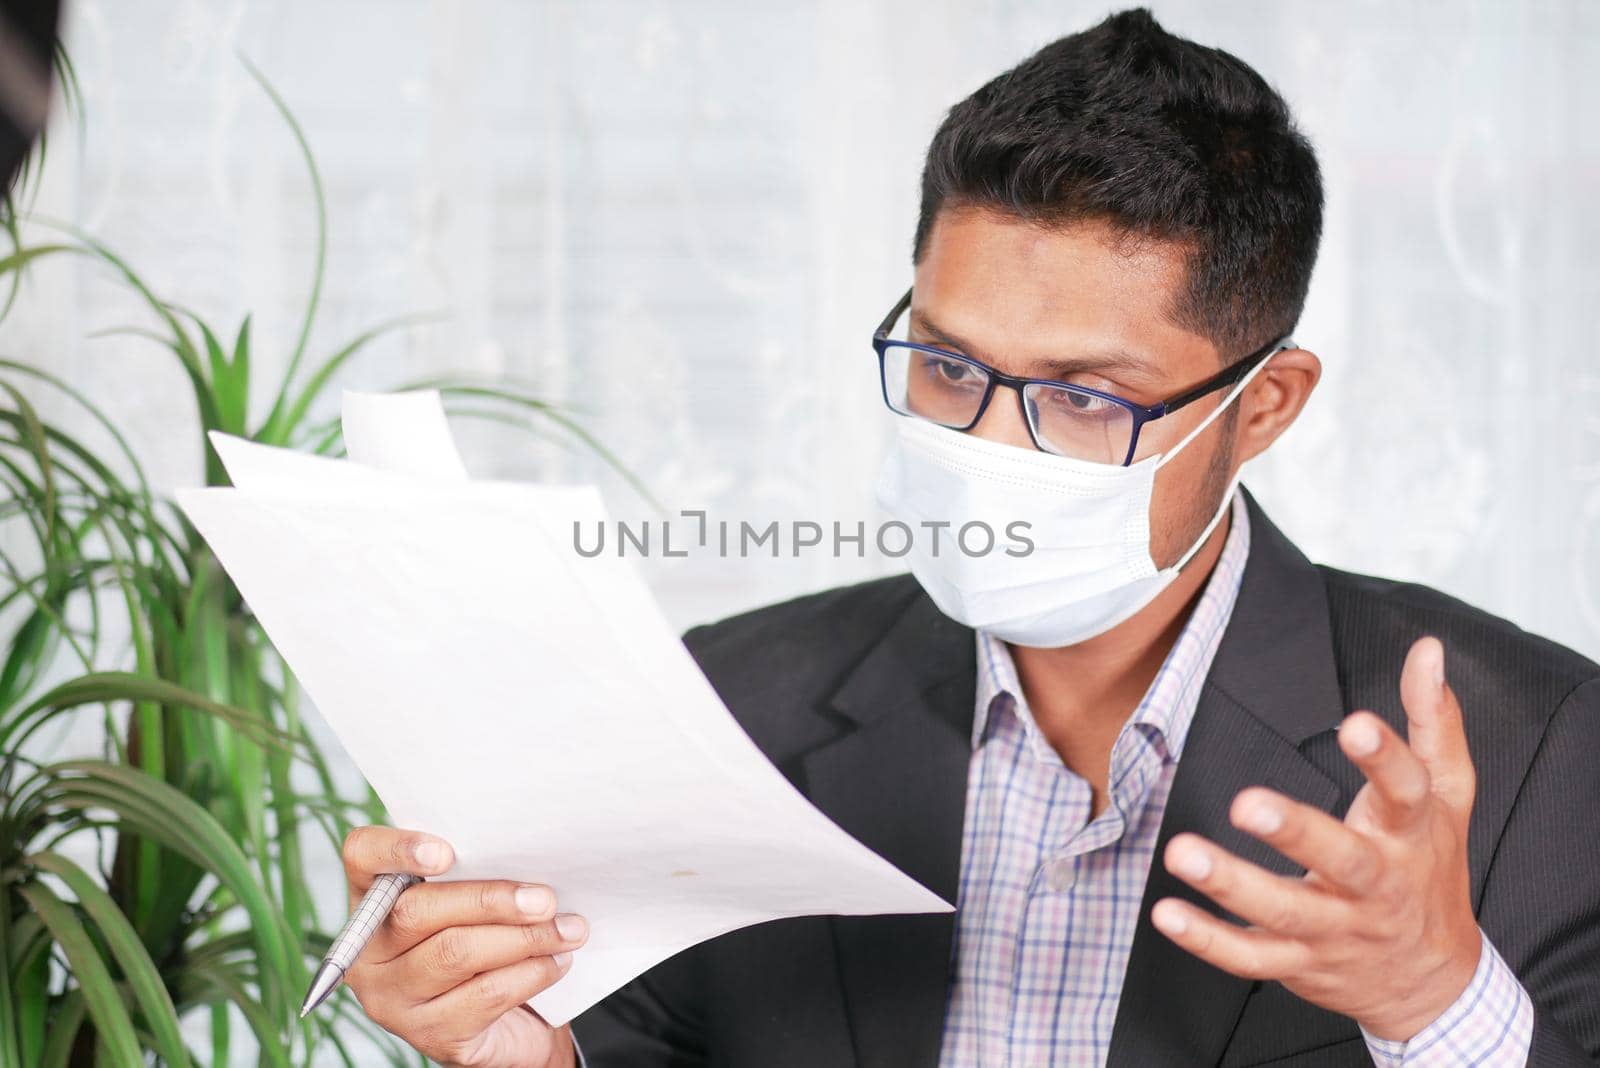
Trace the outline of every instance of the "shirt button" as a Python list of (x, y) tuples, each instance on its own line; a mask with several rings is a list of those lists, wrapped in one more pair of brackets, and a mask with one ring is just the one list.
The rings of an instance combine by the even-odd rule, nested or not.
[(1070, 890), (1076, 881), (1076, 865), (1074, 859), (1070, 858), (1054, 860), (1049, 866), (1047, 873), (1048, 882), (1052, 889), (1059, 891)]

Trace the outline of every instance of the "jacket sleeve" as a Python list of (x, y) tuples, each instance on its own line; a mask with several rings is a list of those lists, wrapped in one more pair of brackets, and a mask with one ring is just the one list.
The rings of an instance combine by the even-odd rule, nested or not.
[(1534, 1025), (1528, 1060), (1529, 1068), (1593, 1068), (1600, 1063), (1600, 850), (1596, 850), (1595, 819), (1600, 810), (1600, 678), (1576, 686), (1553, 714), (1512, 809), (1488, 873), (1479, 917), (1534, 1002)]
[(707, 1062), (696, 982), (693, 947), (661, 963), (614, 992), (571, 1021), (575, 1043), (580, 1047), (585, 1068), (702, 1068)]

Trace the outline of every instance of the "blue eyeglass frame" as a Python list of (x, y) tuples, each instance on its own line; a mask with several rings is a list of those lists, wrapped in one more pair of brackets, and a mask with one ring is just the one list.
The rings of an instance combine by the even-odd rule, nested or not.
[(966, 354), (921, 343), (888, 339), (888, 332), (911, 303), (913, 289), (909, 287), (875, 331), (872, 339), (880, 367), (880, 386), (886, 406), (894, 413), (909, 418), (923, 418), (897, 410), (888, 397), (885, 353), (891, 347), (908, 348), (962, 361), (987, 374), (985, 393), (972, 420), (966, 426), (950, 428), (967, 432), (980, 421), (994, 394), (996, 385), (1008, 385), (1015, 392), (1031, 440), (1039, 451), (1061, 455), (1042, 443), (1027, 409), (1022, 387), (1032, 384), (1061, 388), (1090, 395), (1118, 405), (1131, 412), (1133, 424), (1128, 451), (1120, 466), (1131, 464), (1142, 428), (1147, 423), (1166, 416), (1215, 391), (1235, 384), (1260, 363), (1278, 351), (1297, 347), (1291, 336), (1285, 335), (1255, 351), (1190, 389), (1150, 406), (1140, 405), (1121, 397), (1088, 387), (1059, 380), (1010, 376)]

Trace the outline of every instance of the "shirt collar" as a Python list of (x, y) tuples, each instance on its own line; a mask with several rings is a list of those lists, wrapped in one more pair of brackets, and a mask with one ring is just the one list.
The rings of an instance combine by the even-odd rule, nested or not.
[[(1162, 738), (1170, 758), (1179, 759), (1205, 678), (1236, 600), (1250, 546), (1249, 514), (1242, 494), (1234, 493), (1228, 535), (1201, 597), (1130, 721), (1147, 725)], [(1059, 757), (1037, 727), (1024, 696), (1007, 643), (984, 631), (978, 629), (976, 705), (971, 741), (975, 750), (982, 743), (995, 699), (1004, 696), (1021, 723), (1035, 757), (1046, 762), (1059, 762)]]

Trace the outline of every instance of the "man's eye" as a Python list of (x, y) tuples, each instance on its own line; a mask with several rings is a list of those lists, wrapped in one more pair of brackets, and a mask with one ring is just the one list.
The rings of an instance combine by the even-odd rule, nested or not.
[(1074, 414), (1100, 414), (1116, 406), (1109, 401), (1091, 394), (1056, 389), (1053, 393), (1058, 407)]
[(927, 364), (929, 372), (940, 384), (966, 386), (977, 384), (980, 380), (977, 370), (960, 361), (935, 358), (929, 358)]

